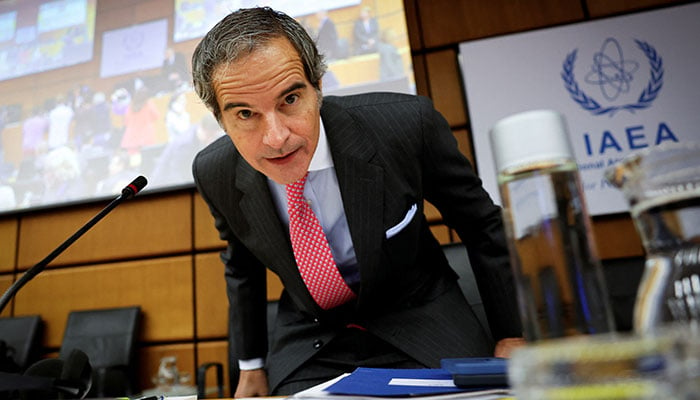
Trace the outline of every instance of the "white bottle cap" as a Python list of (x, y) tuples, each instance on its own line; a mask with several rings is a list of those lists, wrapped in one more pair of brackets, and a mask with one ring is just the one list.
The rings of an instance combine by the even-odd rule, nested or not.
[(512, 115), (497, 121), (491, 129), (490, 137), (496, 168), (499, 173), (505, 170), (515, 167), (524, 166), (541, 161), (568, 159), (574, 159), (565, 118), (560, 113), (550, 110), (533, 110)]

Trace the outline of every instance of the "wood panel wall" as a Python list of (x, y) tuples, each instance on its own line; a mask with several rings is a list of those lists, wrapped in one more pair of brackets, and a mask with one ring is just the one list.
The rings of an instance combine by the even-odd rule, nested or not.
[[(196, 366), (209, 361), (226, 362), (227, 308), (222, 266), (218, 254), (223, 247), (204, 202), (192, 188), (169, 193), (139, 196), (115, 210), (21, 291), (2, 316), (40, 314), (46, 325), (43, 343), (49, 355), (59, 348), (68, 311), (93, 308), (139, 305), (143, 308), (143, 326), (140, 335), (141, 384), (145, 388), (152, 386), (151, 377), (155, 375), (160, 357), (168, 355), (177, 355), (179, 368), (194, 377)], [(458, 44), (462, 41), (570, 23), (681, 3), (671, 0), (404, 0), (417, 92), (430, 97), (449, 122), (463, 152), (474, 161), (468, 116), (457, 59)], [(18, 275), (40, 260), (106, 204), (97, 203), (0, 217), (0, 290), (4, 291)], [(641, 244), (627, 214), (594, 219), (594, 230), (601, 258), (608, 259), (643, 255)], [(135, 0), (121, 2), (99, 1), (98, 11), (116, 7), (130, 22), (137, 14), (142, 21), (160, 18), (172, 11), (172, 0), (147, 5)], [(427, 210), (435, 233), (442, 242), (452, 241), (455, 237), (440, 221), (440, 214), (428, 204)], [(271, 277), (269, 291), (271, 299), (279, 295), (279, 281)], [(363, 0), (363, 4), (381, 11), (381, 0)], [(26, 82), (23, 90), (30, 95), (33, 87), (51, 82)], [(114, 20), (104, 21), (98, 16), (98, 22), (112, 29), (120, 25)]]

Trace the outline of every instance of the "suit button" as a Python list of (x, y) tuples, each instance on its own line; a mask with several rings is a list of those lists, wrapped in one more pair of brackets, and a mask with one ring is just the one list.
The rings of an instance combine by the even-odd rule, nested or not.
[(322, 347), (323, 345), (323, 341), (319, 339), (316, 339), (313, 343), (313, 347), (316, 349), (318, 349)]

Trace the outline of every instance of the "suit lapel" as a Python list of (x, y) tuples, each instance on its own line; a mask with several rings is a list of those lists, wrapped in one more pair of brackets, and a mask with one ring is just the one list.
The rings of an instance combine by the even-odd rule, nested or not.
[(334, 163), (355, 253), (360, 267), (361, 281), (361, 293), (358, 306), (362, 308), (364, 303), (373, 297), (371, 284), (378, 270), (384, 233), (383, 228), (383, 168), (373, 162), (376, 152), (376, 144), (371, 141), (368, 135), (363, 134), (350, 115), (332, 102), (324, 100), (323, 119)]

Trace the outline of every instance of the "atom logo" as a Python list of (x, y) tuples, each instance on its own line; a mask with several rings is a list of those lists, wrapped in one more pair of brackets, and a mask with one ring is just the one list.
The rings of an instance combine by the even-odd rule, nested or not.
[[(631, 113), (650, 107), (658, 95), (663, 85), (663, 61), (654, 48), (646, 42), (635, 40), (636, 44), (648, 59), (650, 68), (650, 78), (647, 84), (638, 97), (637, 102), (618, 106), (604, 107), (580, 88), (575, 78), (573, 70), (577, 55), (577, 48), (568, 54), (564, 61), (561, 75), (566, 89), (573, 100), (586, 110), (595, 115), (607, 115), (612, 116), (619, 111), (625, 110)], [(602, 94), (608, 101), (614, 101), (622, 94), (630, 91), (635, 72), (640, 68), (639, 63), (624, 58), (621, 47), (616, 40), (609, 38), (604, 41), (599, 52), (595, 53), (590, 71), (585, 78), (586, 83), (593, 84), (599, 86)]]
[(613, 38), (609, 38), (604, 41), (600, 52), (595, 53), (593, 59), (593, 64), (590, 71), (585, 78), (586, 83), (592, 84), (600, 86), (601, 92), (606, 99), (610, 101), (616, 100), (620, 94), (629, 93), (633, 75), (639, 69), (639, 63), (633, 60), (625, 60), (623, 57), (622, 49), (619, 43)]

